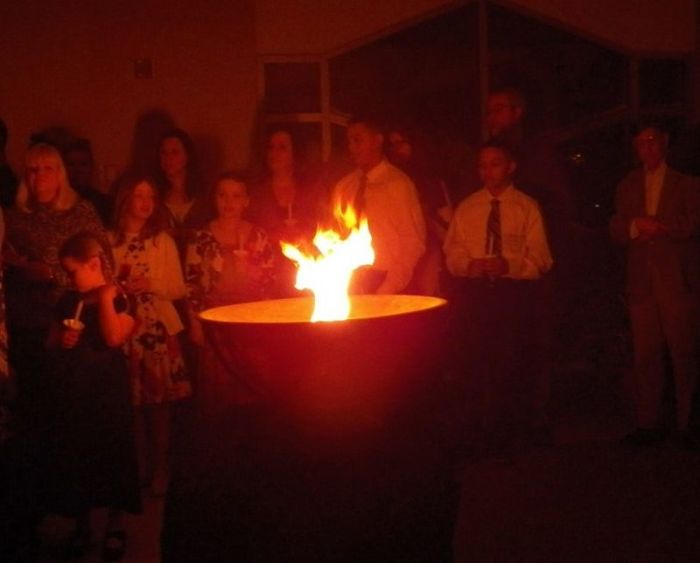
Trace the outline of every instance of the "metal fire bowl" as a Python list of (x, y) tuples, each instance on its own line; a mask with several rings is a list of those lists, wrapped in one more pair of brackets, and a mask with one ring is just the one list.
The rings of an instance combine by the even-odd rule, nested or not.
[(210, 309), (200, 314), (209, 341), (221, 358), (260, 401), (274, 404), (276, 409), (287, 409), (304, 419), (359, 426), (364, 422), (381, 420), (410, 403), (434, 381), (439, 359), (445, 345), (446, 301), (435, 297), (403, 295), (364, 295), (351, 297), (351, 317), (343, 321), (310, 323), (313, 301), (310, 297), (245, 303)]

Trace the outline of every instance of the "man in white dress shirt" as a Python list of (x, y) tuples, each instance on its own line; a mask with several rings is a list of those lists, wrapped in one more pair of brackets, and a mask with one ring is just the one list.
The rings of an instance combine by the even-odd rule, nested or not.
[(333, 189), (332, 203), (353, 204), (367, 219), (376, 256), (373, 269), (378, 273), (379, 286), (370, 290), (380, 294), (394, 294), (404, 292), (410, 284), (414, 269), (419, 259), (425, 251), (425, 223), (415, 187), (409, 177), (386, 160), (384, 153), (384, 136), (378, 125), (370, 119), (359, 118), (351, 121), (347, 131), (348, 149), (357, 169), (343, 178)]
[(537, 314), (535, 297), (538, 281), (551, 267), (553, 263), (539, 206), (533, 199), (514, 187), (512, 181), (516, 164), (507, 146), (492, 141), (480, 149), (478, 165), (483, 188), (464, 199), (454, 214), (444, 245), (447, 268), (451, 274), (462, 280), (455, 308), (457, 319), (458, 367), (464, 380), (470, 405), (465, 408), (473, 412), (477, 444), (498, 455), (507, 454), (527, 436), (535, 423), (533, 401), (536, 385), (536, 367), (531, 360), (538, 355), (536, 349), (540, 344), (532, 327)]

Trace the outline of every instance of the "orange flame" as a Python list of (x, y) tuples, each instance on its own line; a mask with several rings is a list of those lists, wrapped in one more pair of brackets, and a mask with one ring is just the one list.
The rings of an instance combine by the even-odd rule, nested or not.
[(313, 243), (319, 254), (315, 256), (304, 253), (299, 247), (286, 242), (281, 242), (282, 251), (285, 256), (297, 263), (298, 269), (295, 287), (300, 290), (307, 289), (313, 291), (315, 302), (314, 310), (311, 318), (311, 322), (344, 320), (348, 318), (350, 311), (350, 300), (348, 294), (348, 289), (353, 272), (357, 267), (374, 264), (375, 254), (370, 241), (372, 241), (366, 218), (362, 218), (359, 222), (355, 210), (350, 206), (343, 208), (338, 203), (335, 208), (335, 217), (350, 232), (344, 239), (339, 232), (319, 228), (314, 236)]

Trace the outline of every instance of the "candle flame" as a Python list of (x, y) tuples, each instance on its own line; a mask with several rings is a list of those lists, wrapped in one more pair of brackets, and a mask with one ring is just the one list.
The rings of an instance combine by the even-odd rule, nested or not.
[(314, 236), (313, 243), (318, 252), (317, 256), (303, 252), (300, 247), (286, 242), (281, 242), (282, 251), (285, 256), (297, 263), (298, 270), (295, 287), (300, 290), (307, 289), (313, 291), (315, 303), (311, 321), (333, 321), (347, 319), (350, 313), (350, 301), (348, 289), (353, 272), (359, 267), (373, 264), (375, 259), (371, 236), (366, 218), (359, 218), (352, 206), (343, 207), (338, 203), (334, 210), (335, 217), (348, 233), (345, 237), (335, 230), (319, 228)]

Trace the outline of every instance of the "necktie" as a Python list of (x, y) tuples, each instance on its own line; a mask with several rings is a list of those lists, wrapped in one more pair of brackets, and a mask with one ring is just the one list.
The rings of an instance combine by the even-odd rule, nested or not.
[(354, 201), (354, 207), (357, 214), (358, 218), (365, 214), (365, 196), (367, 184), (367, 176), (363, 173), (360, 177), (358, 188), (355, 194)]
[(487, 221), (486, 246), (485, 251), (487, 255), (501, 256), (502, 252), (501, 222), (500, 211), (500, 201), (496, 199), (491, 199), (491, 209), (488, 216)]

